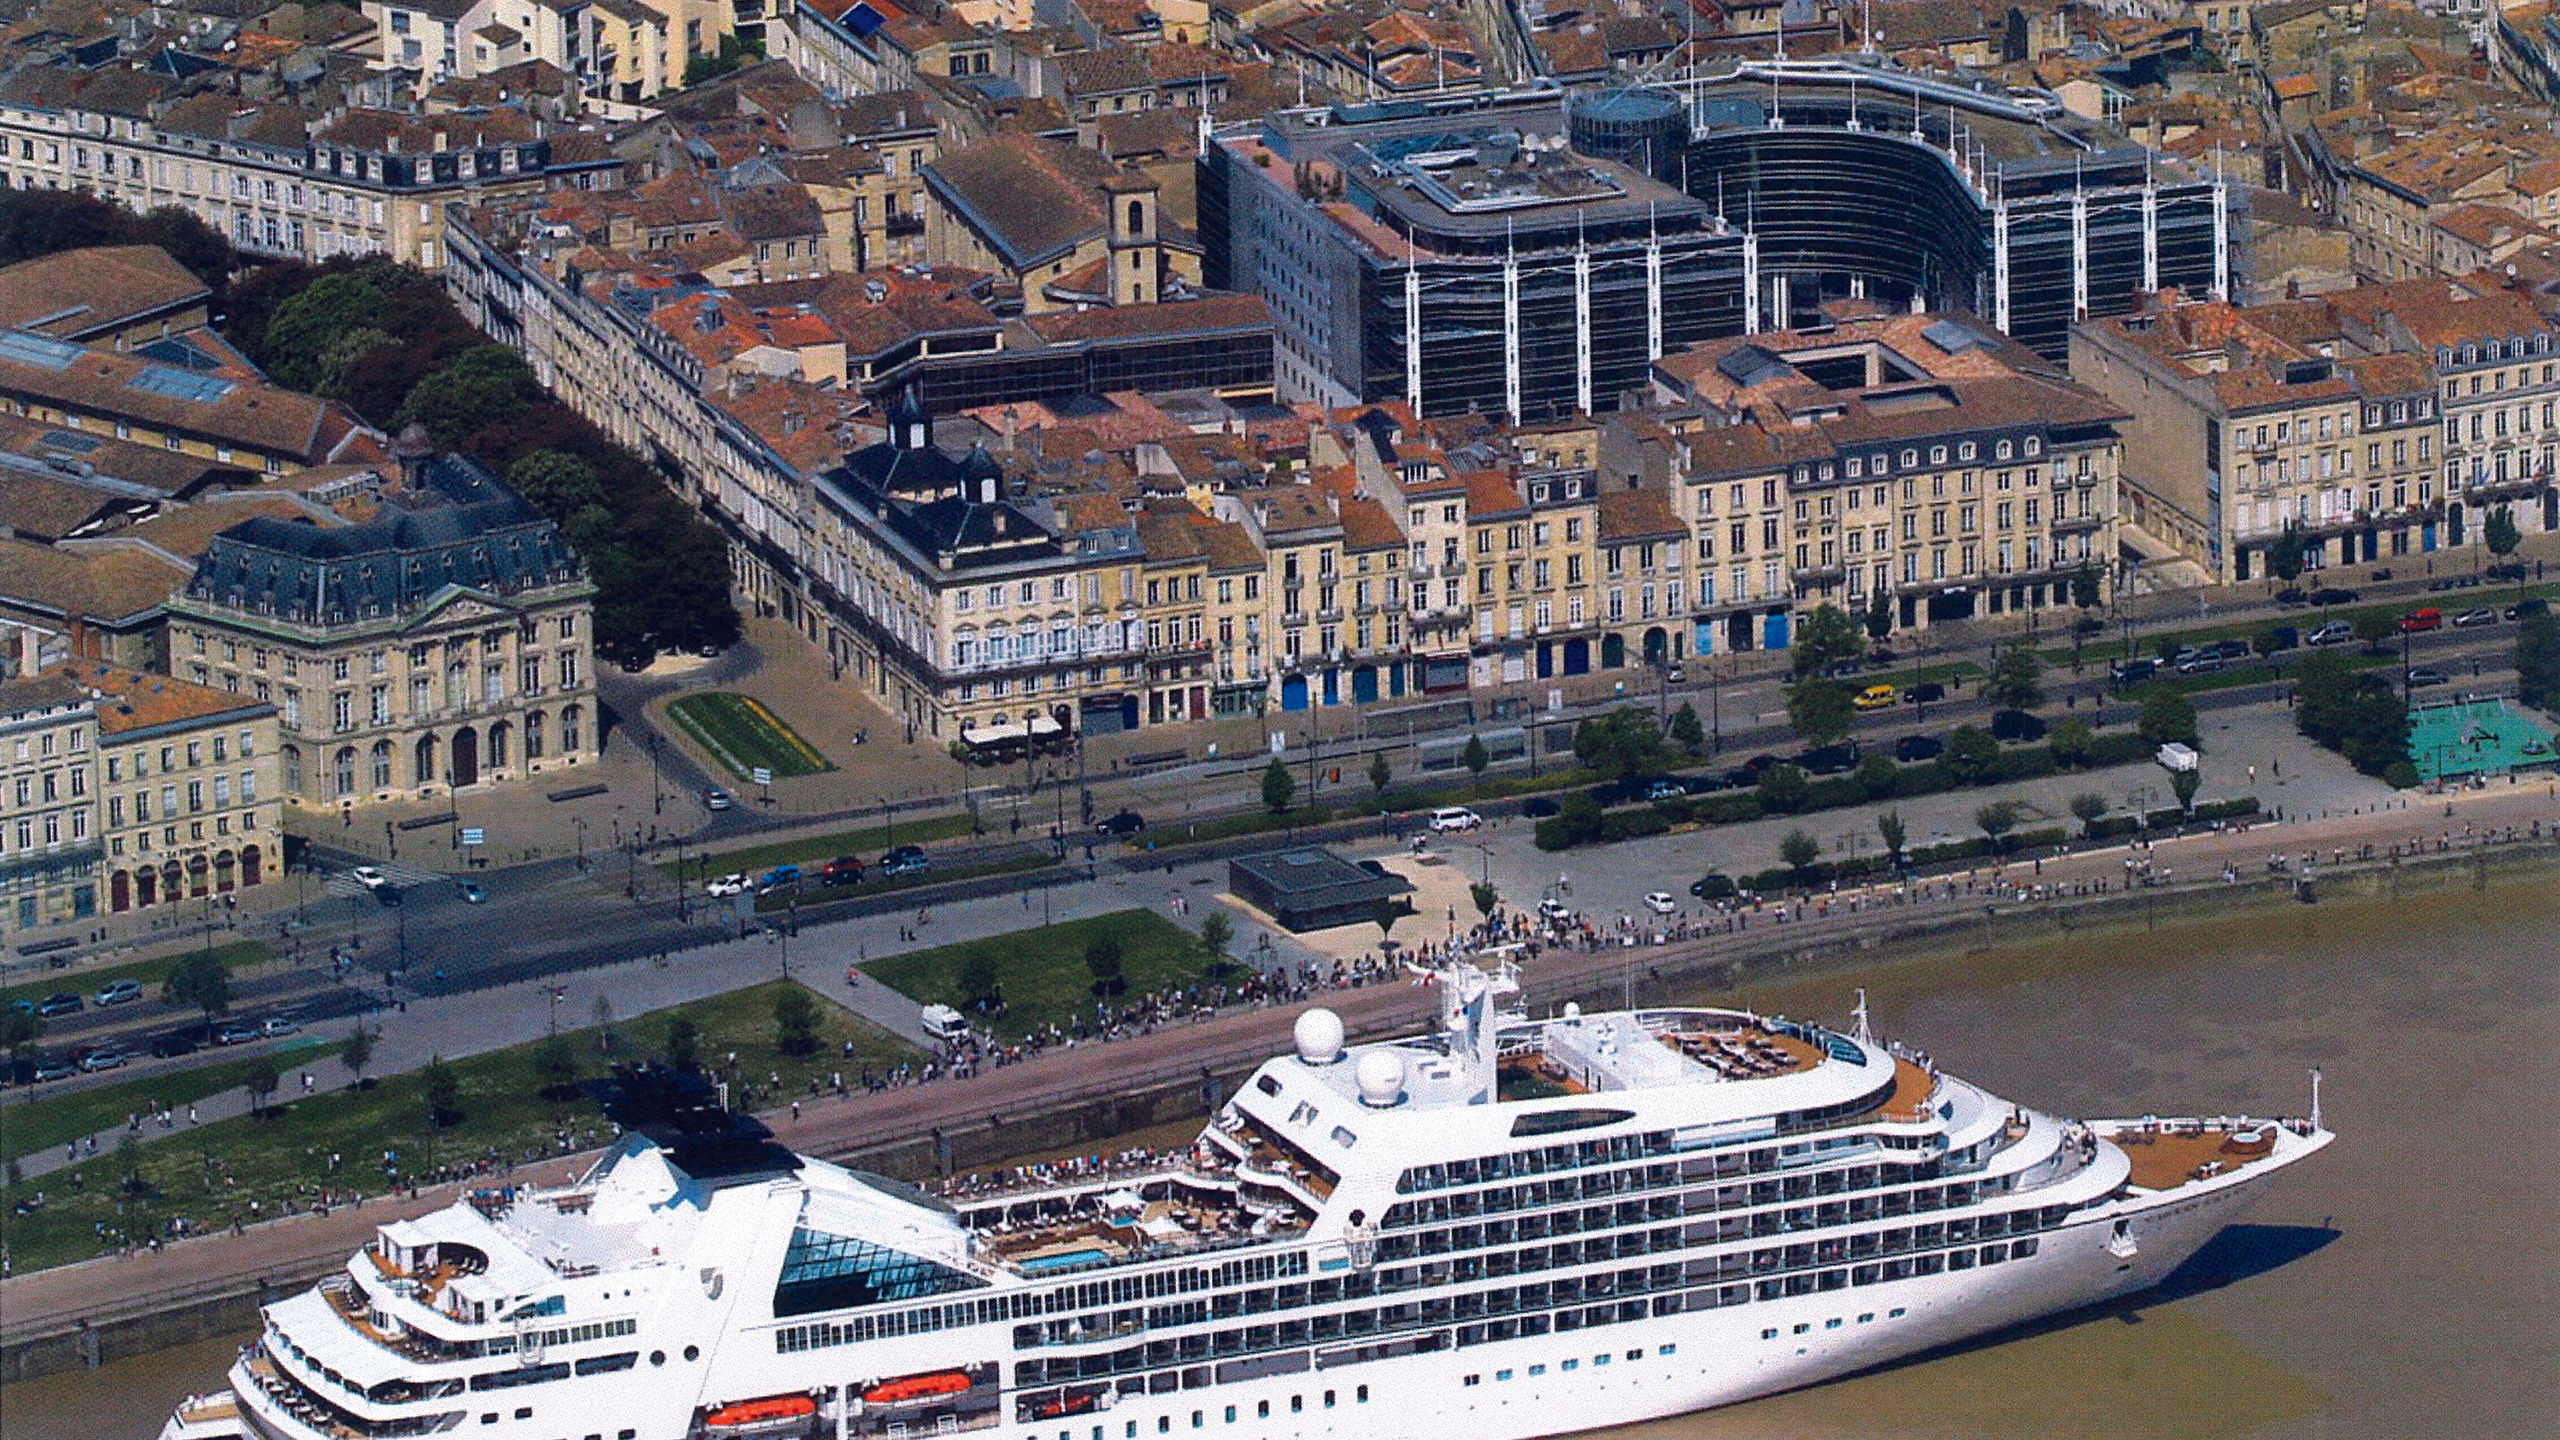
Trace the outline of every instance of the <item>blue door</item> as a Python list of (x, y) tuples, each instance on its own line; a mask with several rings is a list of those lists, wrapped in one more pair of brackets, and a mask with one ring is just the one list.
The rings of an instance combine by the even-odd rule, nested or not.
[(1305, 711), (1308, 707), (1308, 685), (1304, 676), (1292, 676), (1284, 679), (1282, 687), (1282, 707), (1284, 711)]
[(1694, 626), (1692, 652), (1701, 658), (1712, 654), (1713, 624), (1707, 621), (1697, 621)]
[(1567, 641), (1564, 646), (1563, 663), (1563, 674), (1570, 676), (1588, 673), (1591, 667), (1589, 641), (1585, 638), (1574, 638)]
[(1552, 678), (1554, 674), (1555, 656), (1553, 643), (1543, 641), (1538, 644), (1536, 652), (1536, 675), (1540, 680)]
[(1378, 680), (1376, 668), (1370, 666), (1360, 666), (1353, 671), (1353, 698), (1362, 704), (1378, 700)]
[(1771, 650), (1785, 649), (1789, 644), (1789, 615), (1782, 610), (1764, 617), (1763, 648)]
[(1322, 681), (1322, 697), (1324, 706), (1333, 706), (1340, 703), (1339, 690), (1339, 672), (1329, 669), (1323, 672)]
[(1407, 683), (1406, 671), (1404, 665), (1399, 664), (1388, 667), (1388, 684), (1390, 697), (1401, 697), (1406, 693)]
[(2421, 553), (2430, 553), (2438, 549), (2437, 527), (2435, 521), (2427, 521), (2421, 527)]

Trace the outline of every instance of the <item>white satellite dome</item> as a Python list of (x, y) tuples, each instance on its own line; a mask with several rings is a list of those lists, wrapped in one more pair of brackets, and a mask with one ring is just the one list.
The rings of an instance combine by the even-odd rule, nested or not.
[(1340, 1060), (1345, 1039), (1345, 1027), (1338, 1013), (1326, 1007), (1312, 1007), (1301, 1014), (1295, 1022), (1293, 1031), (1296, 1053), (1302, 1063), (1312, 1066), (1330, 1065)]
[(1403, 1097), (1406, 1069), (1403, 1057), (1391, 1048), (1367, 1051), (1356, 1062), (1355, 1075), (1362, 1103), (1373, 1108), (1389, 1108), (1399, 1104)]
[(1567, 1021), (1577, 1021), (1582, 1013), (1579, 1003), (1574, 1001), (1567, 1001), (1563, 1008), (1563, 1018)]

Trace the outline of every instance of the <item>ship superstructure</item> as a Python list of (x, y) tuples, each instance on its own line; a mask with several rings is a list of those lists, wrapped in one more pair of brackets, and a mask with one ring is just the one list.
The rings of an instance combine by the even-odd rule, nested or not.
[(985, 1433), (995, 1440), (1131, 1440), (1167, 1436), (1527, 1437), (1656, 1418), (1795, 1386), (2154, 1284), (2238, 1213), (2263, 1179), (2332, 1139), (2317, 1121), (2242, 1118), (2072, 1122), (2007, 1102), (1868, 1035), (1732, 1010), (1678, 1008), (1534, 1019), (1502, 1009), (1514, 978), (1461, 965), (1441, 969), (1442, 1026), (1419, 1037), (1349, 1047), (1331, 1011), (1301, 1014), (1293, 1053), (1262, 1064), (1185, 1152), (1069, 1182), (970, 1185), (945, 1196), (757, 1144), (700, 1145), (637, 1130), (568, 1187), (489, 1192), (420, 1219), (392, 1223), (336, 1277), (267, 1309), (265, 1331), (232, 1371), (232, 1391), (182, 1407), (163, 1440), (471, 1435), (489, 1440), (715, 1440)]

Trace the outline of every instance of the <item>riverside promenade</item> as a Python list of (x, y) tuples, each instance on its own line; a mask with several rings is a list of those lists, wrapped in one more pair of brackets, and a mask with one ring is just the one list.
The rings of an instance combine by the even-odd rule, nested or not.
[[(2560, 794), (2542, 780), (2444, 796), (2406, 796), (2404, 808), (2233, 828), (2133, 846), (2116, 845), (1902, 885), (1877, 885), (1764, 908), (1743, 927), (1666, 944), (1547, 951), (1522, 978), (1531, 1006), (1733, 976), (1747, 967), (1814, 961), (1903, 943), (1914, 947), (2022, 942), (2077, 924), (2135, 924), (2209, 906), (2243, 888), (2291, 887), (2309, 854), (2311, 880), (2324, 890), (2389, 888), (2403, 868), (2414, 885), (2459, 884), (2446, 867), (2532, 862), (2560, 853)], [(1105, 1139), (1062, 1130), (1049, 1140), (1025, 1133), (1045, 1118), (1152, 1090), (1234, 1076), (1285, 1048), (1297, 1006), (1245, 1009), (1117, 1042), (1064, 1048), (968, 1078), (808, 1103), (796, 1119), (787, 1107), (762, 1116), (791, 1149), (828, 1157), (899, 1153), (931, 1163), (929, 1144), (1011, 1134), (1017, 1153)], [(337, 1268), (387, 1220), (448, 1205), (461, 1187), (448, 1185), (174, 1244), (158, 1253), (94, 1260), (0, 1281), (0, 1350), (230, 1297), (279, 1292)], [(1354, 1036), (1409, 1032), (1430, 1022), (1437, 996), (1416, 986), (1388, 983), (1309, 997), (1339, 1011)], [(581, 1154), (517, 1168), (511, 1181), (548, 1184), (575, 1176), (592, 1157)], [(2148, 873), (2152, 882), (2127, 888), (2126, 875)], [(2285, 858), (2283, 874), (2269, 870), (2270, 856)]]

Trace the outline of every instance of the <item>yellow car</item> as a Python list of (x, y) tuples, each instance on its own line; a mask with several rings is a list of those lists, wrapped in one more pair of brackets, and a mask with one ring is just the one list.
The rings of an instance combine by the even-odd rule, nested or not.
[(1896, 704), (1898, 696), (1897, 688), (1890, 684), (1876, 684), (1866, 688), (1853, 698), (1855, 708), (1864, 711), (1888, 709)]

